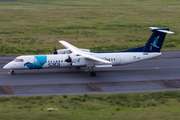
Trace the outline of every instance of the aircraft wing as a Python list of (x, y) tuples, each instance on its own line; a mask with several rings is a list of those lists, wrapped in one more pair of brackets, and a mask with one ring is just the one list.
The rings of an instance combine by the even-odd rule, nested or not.
[(63, 41), (59, 41), (63, 46), (71, 51), (71, 52), (76, 54), (80, 56), (84, 56), (85, 58), (97, 61), (102, 62), (107, 64), (111, 64), (112, 62), (98, 58), (91, 55), (87, 54), (84, 52), (80, 50), (76, 47), (72, 45), (67, 42)]

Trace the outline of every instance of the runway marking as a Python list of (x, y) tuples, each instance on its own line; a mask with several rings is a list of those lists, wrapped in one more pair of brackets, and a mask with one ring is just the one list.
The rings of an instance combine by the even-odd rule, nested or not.
[[(5, 85), (8, 86), (37, 86), (50, 85), (70, 85), (83, 84), (88, 84), (90, 83), (63, 83), (61, 84), (33, 84), (19, 85)], [(162, 80), (146, 80), (142, 81), (122, 81), (108, 82), (94, 82), (90, 84), (95, 84), (109, 83), (118, 83), (131, 82), (147, 82), (160, 81), (164, 81)], [(180, 80), (180, 79), (174, 79), (176, 80)]]
[[(135, 82), (153, 82), (162, 81), (166, 81), (163, 79), (159, 80), (149, 80), (135, 81), (122, 81), (108, 82), (95, 82), (91, 83), (92, 84), (91, 85), (96, 86), (93, 84), (97, 84), (112, 83), (128, 83), (132, 82), (130, 83)], [(88, 85), (86, 84), (90, 85), (90, 84), (90, 83), (63, 83), (61, 84), (33, 84), (19, 85), (5, 85), (8, 86), (36, 86), (51, 85), (72, 85), (80, 84), (84, 84)], [(169, 79), (169, 81), (178, 80), (180, 81), (180, 79)]]
[(14, 94), (11, 90), (11, 88), (10, 90), (8, 86), (4, 86), (3, 84), (2, 88), (6, 91), (6, 93), (10, 95), (14, 95)]
[(173, 80), (163, 80), (168, 83), (169, 83), (178, 87), (180, 87), (180, 85), (174, 82), (171, 81)]
[[(9, 87), (14, 86), (20, 86), (18, 87), (23, 86), (36, 86), (51, 85), (81, 85), (79, 84), (83, 85), (87, 85), (99, 92), (107, 92), (105, 91), (104, 91), (100, 88), (95, 85), (96, 84), (101, 84), (116, 83), (128, 83), (143, 82), (156, 82), (163, 81), (171, 84), (175, 86), (180, 88), (180, 85), (173, 82), (173, 81), (177, 80), (175, 81), (180, 81), (180, 79), (171, 79), (167, 80), (164, 79), (160, 80), (145, 80), (139, 81), (141, 80), (137, 81), (124, 81), (108, 82), (101, 82), (85, 83), (72, 83), (56, 84), (31, 84), (27, 85), (29, 84), (23, 85), (8, 85), (4, 86), (6, 85), (1, 85), (1, 87), (5, 90), (7, 94), (12, 95), (14, 95), (13, 90), (12, 92), (10, 88), (9, 90)], [(18, 94), (20, 93), (15, 93)]]
[(179, 59), (180, 57), (164, 57), (166, 58), (159, 57), (156, 57), (152, 58), (149, 59)]
[(87, 83), (87, 85), (88, 85), (96, 90), (100, 92), (106, 92), (104, 91), (100, 88), (91, 83)]
[[(159, 59), (163, 59), (165, 58), (155, 57), (154, 58)], [(153, 59), (153, 58), (152, 57), (152, 59)]]
[(145, 68), (136, 68), (122, 69), (117, 69), (103, 70), (96, 70), (99, 71), (114, 71), (127, 70), (140, 70), (153, 69), (167, 69), (176, 68), (180, 68), (180, 66), (174, 66), (172, 67), (159, 67)]
[(1, 72), (0, 74), (10, 74), (11, 76), (11, 73), (9, 72)]
[[(122, 81), (108, 82), (93, 82), (93, 84), (97, 84), (110, 83), (127, 83), (140, 82), (152, 82), (163, 81), (165, 80), (144, 80), (140, 81)], [(180, 80), (180, 79), (171, 79), (174, 80)]]
[(9, 86), (37, 86), (50, 85), (69, 85), (82, 84), (88, 84), (86, 83), (63, 83), (65, 84), (61, 83), (63, 84), (34, 84), (20, 85), (6, 85)]

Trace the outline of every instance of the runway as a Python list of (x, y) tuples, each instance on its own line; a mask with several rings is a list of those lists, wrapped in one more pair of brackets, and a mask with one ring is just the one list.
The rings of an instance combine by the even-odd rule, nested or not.
[(119, 93), (146, 92), (162, 91), (175, 90), (180, 90), (180, 51), (163, 51), (160, 57), (147, 60), (127, 65), (114, 67), (110, 68), (101, 68), (95, 69), (97, 76), (92, 78), (86, 68), (82, 68), (78, 70), (74, 68), (72, 69), (56, 69), (30, 70), (16, 70), (16, 75), (10, 75), (8, 70), (4, 70), (2, 69), (4, 65), (15, 58), (15, 56), (5, 57), (0, 57), (0, 96), (23, 96), (46, 95), (79, 94), (96, 94)]

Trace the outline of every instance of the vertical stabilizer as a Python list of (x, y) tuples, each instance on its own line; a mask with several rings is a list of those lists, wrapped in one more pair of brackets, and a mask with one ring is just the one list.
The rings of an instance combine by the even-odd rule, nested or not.
[(143, 52), (160, 52), (162, 45), (166, 36), (166, 34), (174, 34), (174, 32), (169, 31), (169, 28), (164, 28), (150, 27), (152, 29), (151, 31), (153, 32), (151, 36), (144, 47), (142, 51)]

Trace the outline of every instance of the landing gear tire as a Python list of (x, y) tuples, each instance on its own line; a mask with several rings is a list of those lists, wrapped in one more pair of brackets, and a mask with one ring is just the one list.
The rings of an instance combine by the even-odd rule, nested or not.
[(95, 72), (91, 72), (90, 75), (94, 77), (95, 75), (96, 77), (96, 73)]
[(11, 74), (14, 75), (15, 75), (15, 71), (13, 70), (11, 70)]

